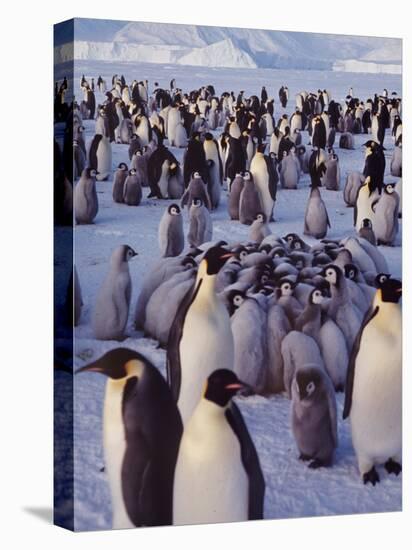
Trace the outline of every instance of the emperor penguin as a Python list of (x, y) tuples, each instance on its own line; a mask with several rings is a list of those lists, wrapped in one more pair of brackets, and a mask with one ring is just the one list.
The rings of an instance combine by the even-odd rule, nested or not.
[(398, 219), (400, 198), (395, 189), (395, 183), (385, 184), (381, 197), (377, 203), (375, 209), (375, 213), (373, 225), (375, 235), (377, 240), (377, 244), (390, 245), (390, 246), (394, 245), (398, 230)]
[(242, 415), (232, 398), (246, 387), (231, 370), (217, 369), (208, 377), (204, 393), (184, 431), (179, 450), (175, 474), (173, 496), (173, 525), (241, 521), (263, 519), (265, 483), (257, 452)]
[(212, 134), (206, 132), (203, 144), (206, 160), (208, 164), (208, 190), (211, 201), (212, 209), (216, 209), (219, 205), (221, 192), (223, 173), (222, 164), (219, 153), (218, 145)]
[(394, 147), (394, 149), (390, 165), (390, 171), (391, 175), (397, 177), (401, 177), (402, 175), (402, 147), (398, 145)]
[(268, 225), (266, 216), (263, 212), (259, 212), (256, 216), (255, 219), (250, 228), (249, 235), (249, 239), (260, 244), (266, 236), (267, 237), (271, 233), (270, 229)]
[(336, 191), (340, 190), (340, 172), (339, 159), (337, 155), (332, 150), (326, 163), (326, 171), (322, 179), (322, 182), (326, 189)]
[(296, 371), (292, 384), (292, 430), (300, 454), (298, 459), (309, 462), (309, 468), (327, 467), (332, 465), (335, 450), (338, 444), (337, 429), (337, 409), (334, 388), (326, 372), (315, 365), (305, 365)]
[(357, 457), (358, 465), (364, 484), (370, 483), (374, 485), (381, 480), (374, 466), (384, 464), (387, 472), (397, 475), (401, 472), (402, 452), (402, 314), (399, 302), (402, 291), (402, 283), (396, 279), (384, 278), (379, 284), (371, 309), (365, 316), (351, 353), (346, 383), (343, 418), (350, 418), (353, 445)]
[(208, 249), (200, 263), (195, 283), (186, 295), (178, 310), (169, 335), (167, 350), (167, 374), (173, 397), (177, 404), (182, 417), (183, 425), (187, 423), (200, 399), (205, 380), (217, 366), (233, 371), (234, 363), (234, 345), (230, 322), (230, 318), (225, 306), (218, 297), (215, 290), (216, 276), (232, 253), (220, 246), (214, 246)]
[(190, 246), (194, 248), (198, 247), (203, 243), (211, 241), (212, 239), (213, 230), (212, 219), (208, 209), (204, 205), (201, 199), (195, 198), (193, 201), (189, 211), (189, 230), (187, 238)]
[(357, 232), (361, 229), (364, 219), (370, 219), (374, 226), (375, 212), (375, 207), (379, 199), (379, 192), (377, 188), (373, 190), (372, 182), (370, 176), (367, 176), (364, 183), (359, 187), (354, 212), (354, 224)]
[(227, 202), (227, 206), (229, 215), (231, 220), (238, 220), (239, 218), (240, 195), (241, 195), (244, 185), (243, 177), (239, 172), (235, 177), (231, 183), (229, 190), (229, 194)]
[(348, 172), (345, 185), (343, 192), (343, 196), (345, 203), (349, 206), (355, 206), (359, 188), (365, 182), (365, 178), (358, 170), (353, 172)]
[(254, 296), (247, 296), (244, 292), (237, 290), (233, 290), (229, 292), (228, 299), (230, 305), (231, 321), (231, 325), (234, 341), (234, 370), (237, 376), (241, 378), (252, 388), (255, 393), (263, 393), (266, 387), (267, 353), (267, 333), (266, 329), (267, 321), (267, 313), (265, 309)]
[(182, 253), (184, 247), (184, 243), (183, 220), (180, 208), (177, 204), (170, 204), (164, 213), (160, 221), (158, 234), (159, 238), (159, 245), (162, 257), (168, 257), (177, 256)]
[(142, 188), (140, 180), (137, 174), (135, 169), (131, 169), (128, 174), (125, 180), (124, 185), (124, 203), (131, 206), (137, 206), (140, 204), (142, 197)]
[(253, 178), (249, 172), (245, 172), (243, 178), (243, 188), (240, 194), (239, 205), (239, 220), (241, 224), (251, 225), (255, 219), (257, 214), (263, 211), (262, 204), (260, 198), (259, 192), (256, 187)]
[(124, 203), (124, 184), (126, 179), (128, 175), (128, 169), (127, 164), (123, 162), (119, 164), (119, 165), (116, 171), (113, 185), (112, 194), (114, 202), (120, 203)]
[(145, 357), (132, 349), (124, 348), (114, 348), (95, 361), (79, 369), (76, 373), (100, 373), (107, 377), (104, 401), (103, 422), (103, 439), (105, 470), (111, 493), (112, 529), (130, 528), (141, 526), (159, 526), (172, 524), (173, 495), (173, 481), (179, 446), (183, 429), (181, 419), (166, 382), (157, 368)]
[(95, 338), (102, 340), (120, 340), (124, 338), (126, 325), (128, 319), (132, 286), (128, 262), (138, 254), (129, 245), (120, 245), (113, 251), (110, 262), (110, 269), (98, 293), (94, 310), (92, 324)]
[(85, 168), (81, 176), (74, 189), (73, 197), (74, 213), (77, 224), (92, 224), (98, 212), (98, 199), (96, 189), (96, 184), (95, 179), (98, 174), (94, 168)]
[(252, 174), (255, 185), (259, 193), (262, 209), (265, 214), (268, 221), (270, 222), (273, 218), (273, 210), (276, 198), (276, 192), (277, 180), (274, 168), (270, 158), (264, 155), (264, 146), (258, 148), (258, 150), (252, 160), (250, 167), (250, 173)]
[(325, 267), (322, 272), (322, 276), (327, 280), (330, 286), (331, 298), (328, 304), (328, 308), (327, 313), (336, 323), (342, 331), (345, 337), (348, 351), (351, 350), (361, 325), (361, 314), (358, 308), (353, 304), (350, 296), (346, 279), (342, 270), (336, 265), (330, 264)]
[(319, 189), (317, 185), (312, 185), (305, 212), (304, 229), (304, 234), (312, 236), (318, 239), (326, 237), (327, 229), (331, 227), (325, 203), (324, 202), (321, 197)]
[(285, 150), (280, 166), (280, 180), (282, 188), (289, 189), (297, 189), (299, 181), (299, 170), (297, 166), (295, 161), (296, 157), (291, 151), (288, 155)]
[(192, 177), (187, 188), (182, 197), (181, 201), (181, 205), (183, 208), (186, 204), (190, 207), (193, 203), (193, 199), (200, 199), (209, 211), (212, 209), (211, 202), (208, 191), (207, 187), (201, 176), (199, 172), (195, 172)]
[(371, 220), (367, 218), (365, 218), (362, 222), (362, 226), (358, 232), (359, 237), (363, 238), (370, 242), (373, 246), (376, 246), (376, 238)]
[(95, 169), (97, 173), (96, 178), (99, 181), (107, 180), (111, 174), (112, 166), (112, 151), (109, 138), (101, 134), (95, 134), (90, 146), (89, 153), (89, 163), (90, 167)]

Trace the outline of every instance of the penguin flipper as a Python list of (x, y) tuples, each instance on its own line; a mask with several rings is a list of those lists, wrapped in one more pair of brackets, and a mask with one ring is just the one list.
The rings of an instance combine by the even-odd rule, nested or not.
[(353, 386), (355, 374), (355, 366), (356, 360), (360, 347), (363, 331), (368, 323), (376, 316), (379, 310), (379, 305), (374, 309), (370, 308), (366, 313), (352, 348), (348, 367), (345, 388), (345, 397), (343, 413), (343, 419), (345, 419), (349, 416), (352, 403)]
[(183, 330), (186, 314), (192, 302), (195, 298), (201, 285), (201, 280), (196, 289), (194, 291), (194, 284), (187, 292), (179, 306), (170, 329), (167, 347), (167, 357), (166, 361), (167, 375), (167, 381), (172, 393), (173, 400), (177, 403), (180, 394), (181, 378), (180, 349), (180, 342), (183, 334)]
[(249, 491), (248, 520), (263, 519), (265, 486), (265, 482), (260, 464), (258, 455), (242, 415), (235, 403), (232, 401), (226, 410), (225, 414), (230, 425), (239, 440), (241, 448), (241, 454), (242, 462), (249, 479)]

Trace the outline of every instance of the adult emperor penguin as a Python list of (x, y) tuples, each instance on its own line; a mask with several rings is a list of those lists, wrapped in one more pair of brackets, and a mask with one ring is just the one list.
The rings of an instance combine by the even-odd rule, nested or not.
[(176, 466), (173, 495), (173, 524), (191, 524), (241, 521), (263, 519), (264, 505), (265, 482), (256, 450), (240, 411), (232, 400), (233, 396), (245, 387), (232, 370), (218, 369), (209, 376), (204, 393), (183, 433)]
[(97, 196), (95, 179), (98, 174), (95, 169), (89, 168), (85, 168), (81, 176), (74, 189), (73, 200), (74, 210), (74, 214), (77, 224), (91, 224), (98, 213), (98, 198)]
[(369, 482), (375, 485), (380, 479), (375, 467), (383, 463), (388, 472), (398, 475), (401, 471), (402, 451), (402, 316), (399, 302), (402, 291), (402, 283), (395, 279), (383, 278), (376, 293), (371, 309), (366, 314), (351, 353), (346, 383), (343, 419), (350, 417), (353, 444), (357, 458), (360, 473), (365, 484)]
[(112, 528), (116, 529), (143, 526), (172, 525), (173, 485), (174, 473), (182, 431), (182, 423), (169, 389), (161, 373), (142, 354), (127, 348), (116, 348), (106, 353), (95, 361), (81, 368), (77, 372), (92, 372), (104, 374), (108, 378), (105, 393), (103, 419), (103, 437), (105, 469), (111, 492), (112, 516)]
[(264, 146), (260, 146), (252, 160), (250, 167), (250, 173), (252, 174), (255, 185), (259, 193), (263, 212), (265, 213), (266, 217), (269, 222), (273, 219), (273, 210), (276, 198), (276, 194), (277, 180), (274, 168), (270, 158), (264, 155)]
[(374, 226), (375, 210), (375, 206), (379, 200), (379, 189), (373, 189), (373, 184), (370, 176), (367, 176), (363, 184), (359, 187), (354, 210), (354, 224), (357, 232), (361, 229), (364, 219), (370, 219)]
[(299, 458), (304, 461), (309, 461), (309, 468), (327, 467), (332, 465), (334, 452), (338, 444), (337, 429), (337, 413), (334, 389), (329, 377), (323, 369), (316, 366), (306, 365), (296, 371), (292, 384), (292, 429), (300, 454)]
[(98, 293), (92, 321), (94, 336), (100, 340), (120, 340), (124, 338), (124, 334), (128, 318), (131, 296), (132, 286), (128, 262), (138, 254), (128, 245), (119, 245), (112, 253), (109, 272)]
[(120, 203), (124, 203), (124, 184), (126, 179), (128, 175), (128, 166), (123, 162), (120, 163), (116, 172), (113, 185), (112, 194), (114, 202)]
[(375, 207), (375, 214), (373, 226), (378, 245), (381, 244), (393, 246), (398, 232), (398, 218), (400, 198), (395, 189), (395, 183), (385, 184), (382, 195)]
[(112, 164), (112, 151), (109, 138), (100, 134), (95, 134), (90, 146), (89, 153), (89, 165), (97, 171), (96, 179), (99, 181), (107, 180), (111, 174)]
[(181, 214), (181, 210), (177, 204), (170, 204), (168, 207), (162, 217), (159, 226), (159, 245), (162, 257), (178, 256), (183, 251), (184, 247), (183, 219)]
[(218, 207), (220, 200), (223, 172), (222, 164), (219, 153), (218, 144), (211, 133), (206, 133), (203, 144), (206, 160), (208, 164), (208, 190), (212, 206), (212, 210)]
[(227, 250), (219, 246), (215, 246), (208, 249), (200, 263), (195, 284), (186, 295), (179, 308), (171, 329), (167, 349), (167, 369), (168, 381), (174, 398), (178, 405), (184, 425), (188, 421), (200, 399), (204, 382), (217, 366), (233, 371), (234, 361), (234, 346), (229, 315), (224, 304), (220, 300), (215, 291), (216, 275), (227, 260), (232, 254)]
[(238, 220), (239, 216), (240, 196), (242, 192), (244, 186), (244, 182), (242, 174), (237, 173), (235, 177), (230, 186), (229, 190), (229, 194), (227, 202), (227, 206), (229, 215), (232, 220)]

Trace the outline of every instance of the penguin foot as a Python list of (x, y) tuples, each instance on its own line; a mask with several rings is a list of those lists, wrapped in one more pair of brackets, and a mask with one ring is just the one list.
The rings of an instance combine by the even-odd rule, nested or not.
[(370, 482), (373, 486), (380, 481), (380, 479), (375, 467), (372, 467), (369, 471), (364, 474), (363, 475), (363, 483), (366, 484)]
[(342, 384), (338, 384), (335, 389), (335, 390), (337, 393), (342, 392), (344, 392), (344, 385)]
[(402, 470), (402, 466), (397, 462), (392, 459), (390, 459), (384, 464), (386, 471), (390, 474), (394, 473), (397, 477)]
[(299, 458), (298, 456), (299, 460), (304, 461), (308, 461), (312, 458), (310, 456), (303, 454), (305, 453), (300, 453)]
[(317, 469), (326, 465), (323, 461), (317, 458), (313, 460), (308, 464), (309, 469), (310, 468), (313, 469)]
[(102, 473), (105, 472), (105, 466), (101, 467), (99, 471)]

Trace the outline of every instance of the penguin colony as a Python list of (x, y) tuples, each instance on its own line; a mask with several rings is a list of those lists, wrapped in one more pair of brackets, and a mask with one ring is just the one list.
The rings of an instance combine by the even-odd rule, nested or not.
[[(295, 110), (290, 117), (283, 112), (290, 100), (288, 86), (280, 87), (278, 111), (264, 86), (259, 97), (225, 92), (218, 96), (212, 84), (185, 93), (173, 79), (168, 90), (137, 80), (127, 84), (123, 76), (113, 75), (110, 90), (100, 75), (96, 84), (105, 101), (97, 107), (93, 88), (83, 75), (81, 82), (82, 102), (65, 103), (66, 81), (55, 89), (55, 120), (66, 123), (63, 148), (55, 141), (56, 224), (99, 224), (98, 187), (111, 179), (113, 201), (127, 207), (167, 198), (158, 232), (160, 259), (147, 273), (137, 296), (133, 296), (129, 262), (138, 255), (138, 246), (115, 246), (93, 309), (92, 328), (95, 339), (121, 341), (127, 337), (127, 322), (132, 315), (134, 327), (166, 350), (167, 380), (145, 356), (120, 345), (77, 371), (102, 373), (107, 379), (103, 418), (105, 467), (112, 498), (113, 527), (238, 521), (264, 518), (265, 481), (256, 449), (234, 396), (285, 394), (290, 399), (291, 427), (299, 459), (313, 469), (333, 466), (338, 445), (336, 392), (345, 392), (344, 418), (349, 418), (354, 449), (363, 483), (379, 482), (378, 465), (397, 476), (401, 471), (401, 282), (391, 277), (381, 245), (396, 246), (401, 214), (402, 139), (401, 100), (395, 93), (361, 100), (350, 92), (343, 104), (335, 101), (327, 90), (297, 93)], [(295, 233), (276, 235), (276, 196), (301, 187), (304, 173), (309, 175), (310, 185), (305, 215)], [(326, 238), (331, 224), (323, 196), (325, 191), (343, 191), (344, 204), (354, 209), (353, 229), (337, 238)], [(339, 149), (354, 149), (354, 134), (365, 134), (365, 164), (348, 174), (342, 190), (339, 156), (334, 147), (339, 133)], [(213, 218), (226, 194), (227, 218), (248, 227), (246, 239), (213, 240)], [(72, 270), (68, 295), (71, 323), (82, 324), (81, 273)], [(112, 142), (125, 145), (125, 159), (112, 171)], [(391, 179), (386, 174), (385, 139), (394, 139), (395, 147), (390, 166)], [(95, 135), (86, 149), (83, 120), (95, 120)], [(184, 149), (182, 164), (169, 147)], [(307, 130), (310, 142), (304, 146), (301, 132)]]

